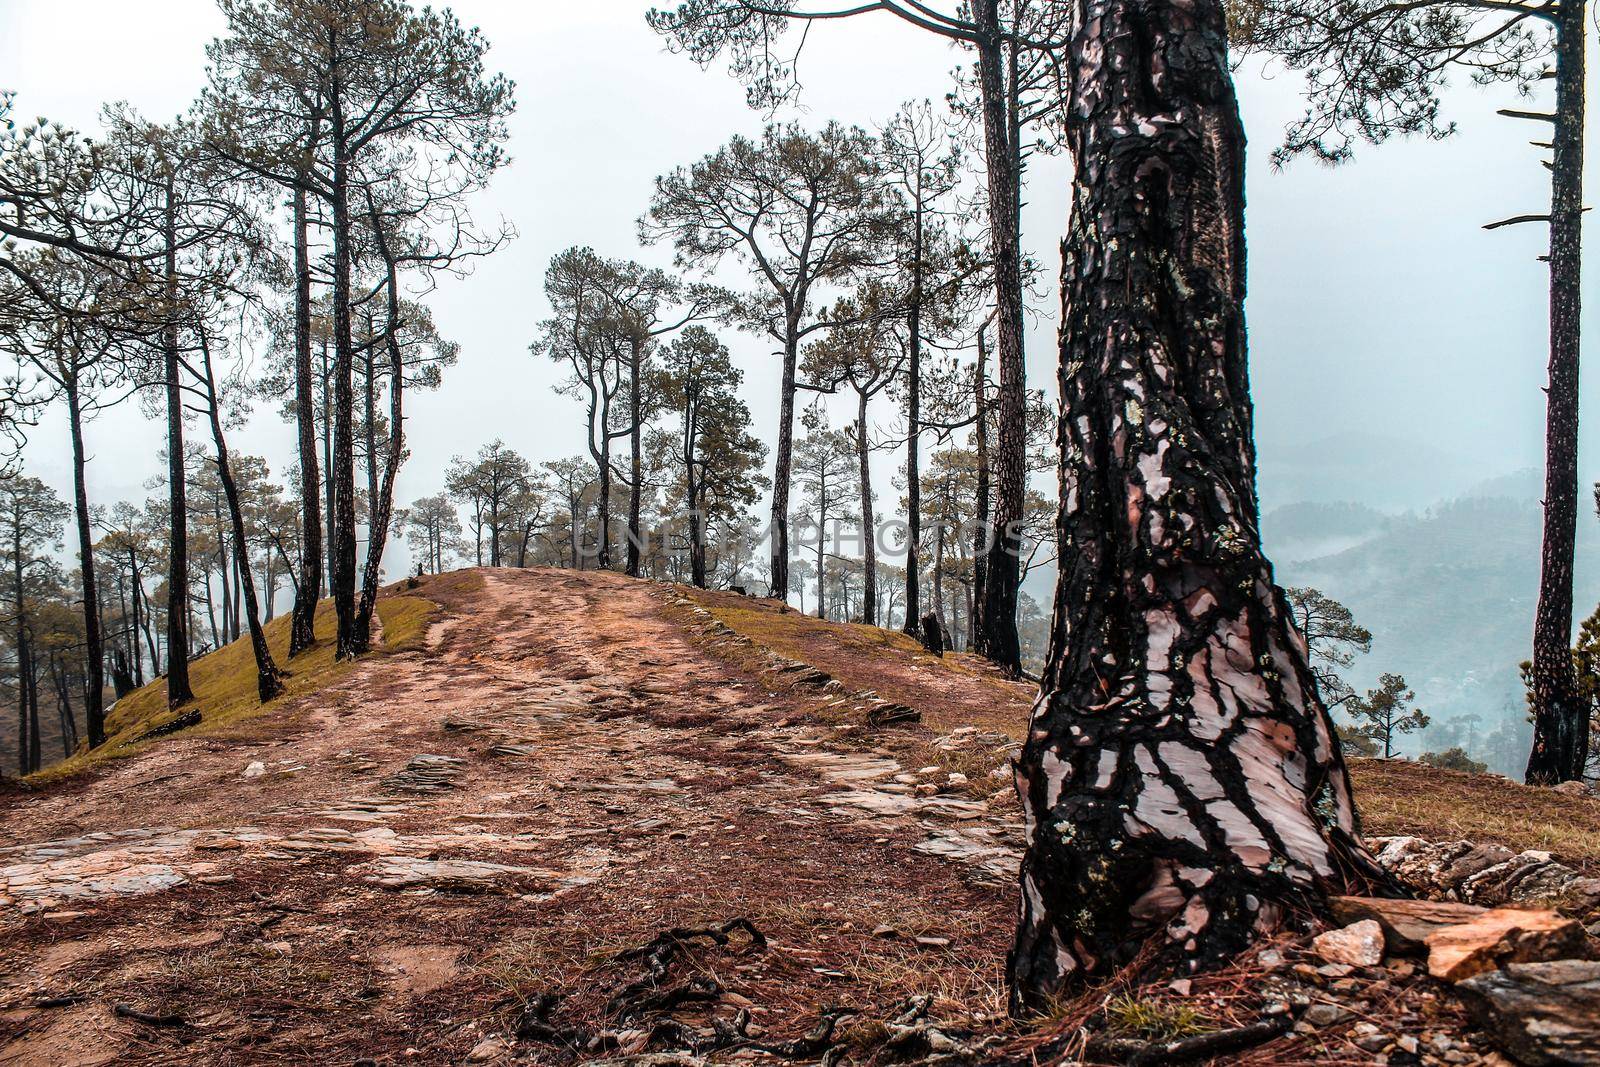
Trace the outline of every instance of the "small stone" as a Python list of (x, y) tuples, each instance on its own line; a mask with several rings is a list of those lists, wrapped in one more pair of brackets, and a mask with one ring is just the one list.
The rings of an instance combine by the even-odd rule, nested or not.
[(1352, 1039), (1357, 1048), (1367, 1052), (1376, 1053), (1390, 1046), (1392, 1042), (1391, 1036), (1380, 1031), (1370, 1033), (1359, 1036)]
[(952, 785), (965, 785), (968, 781), (968, 777), (964, 774), (960, 772), (951, 772), (948, 776), (948, 782)]
[(1316, 973), (1320, 976), (1325, 978), (1340, 979), (1345, 978), (1354, 972), (1354, 968), (1347, 964), (1337, 963), (1329, 963), (1316, 968)]
[(261, 761), (251, 761), (245, 768), (242, 773), (242, 777), (247, 778), (253, 778), (261, 776), (265, 774), (267, 770), (265, 763)]
[(1259, 954), (1258, 961), (1263, 968), (1269, 971), (1274, 971), (1282, 969), (1286, 962), (1283, 954), (1275, 949), (1267, 949)]
[(292, 955), (293, 949), (292, 944), (286, 940), (267, 943), (263, 946), (265, 950), (275, 955), (286, 957)]
[(1303, 1021), (1317, 1027), (1323, 1027), (1331, 1025), (1345, 1018), (1348, 1013), (1345, 1009), (1335, 1004), (1323, 1002), (1311, 1005), (1302, 1016)]
[(468, 1055), (468, 1062), (483, 1063), (492, 1061), (501, 1056), (506, 1048), (505, 1042), (497, 1037), (489, 1037), (475, 1045)]
[(887, 939), (894, 939), (899, 937), (899, 932), (895, 927), (888, 925), (879, 925), (873, 929), (872, 936), (876, 938)]
[(935, 936), (919, 936), (914, 939), (916, 945), (925, 948), (944, 948), (950, 946), (950, 941), (948, 938)]
[(1375, 966), (1382, 962), (1384, 947), (1384, 929), (1376, 920), (1364, 919), (1339, 929), (1324, 932), (1313, 939), (1311, 947), (1316, 954), (1330, 963), (1357, 966)]
[(1170, 991), (1179, 996), (1186, 996), (1190, 995), (1192, 988), (1192, 980), (1185, 978), (1180, 978), (1169, 983), (1168, 987)]

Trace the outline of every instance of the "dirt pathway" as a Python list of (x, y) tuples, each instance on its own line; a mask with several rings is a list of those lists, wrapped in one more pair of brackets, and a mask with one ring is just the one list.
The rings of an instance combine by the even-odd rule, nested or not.
[[(485, 571), (481, 583), (443, 581), (426, 591), (448, 610), (422, 651), (372, 660), (309, 704), (237, 739), (171, 739), (85, 784), (17, 798), (0, 816), (0, 1064), (173, 1062), (354, 1062), (567, 1061), (636, 1050), (665, 1011), (607, 1002), (642, 969), (615, 956), (669, 928), (749, 918), (769, 941), (763, 952), (737, 938), (674, 963), (685, 970), (649, 985), (704, 979), (676, 1016), (699, 1030), (748, 1010), (752, 1038), (769, 1044), (804, 1034), (826, 1004), (886, 1014), (912, 994), (933, 994), (938, 1015), (987, 1023), (1000, 1011), (1000, 966), (1012, 917), (1012, 828), (983, 802), (936, 794), (884, 752), (836, 749), (800, 699), (707, 653), (649, 585), (615, 576), (554, 571)], [(587, 1052), (511, 1035), (524, 1005), (545, 993), (562, 998), (549, 1017), (559, 1030), (603, 1034)]]

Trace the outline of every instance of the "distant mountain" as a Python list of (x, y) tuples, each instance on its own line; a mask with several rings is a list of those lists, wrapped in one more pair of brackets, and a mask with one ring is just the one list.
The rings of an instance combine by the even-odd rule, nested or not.
[[(1418, 692), (1418, 703), (1436, 719), (1478, 713), (1490, 729), (1508, 715), (1521, 715), (1522, 694), (1516, 666), (1529, 655), (1540, 556), (1542, 509), (1524, 490), (1525, 474), (1472, 487), (1466, 495), (1418, 514), (1376, 518), (1363, 506), (1302, 505), (1275, 510), (1263, 519), (1264, 537), (1282, 585), (1312, 585), (1347, 605), (1374, 636), (1372, 654), (1360, 658), (1348, 679), (1359, 688), (1374, 685), (1380, 671), (1400, 671)], [(1580, 520), (1575, 602), (1579, 618), (1589, 614), (1600, 599), (1600, 524), (1586, 517)], [(1293, 547), (1316, 544), (1319, 528), (1330, 543), (1355, 538), (1354, 543), (1328, 554), (1297, 558)]]
[(1416, 507), (1419, 503), (1458, 497), (1483, 478), (1482, 465), (1459, 453), (1443, 451), (1421, 440), (1395, 435), (1346, 432), (1306, 440), (1262, 442), (1259, 461), (1259, 489), (1265, 510), (1293, 503), (1355, 501), (1379, 510), (1398, 511)]
[(1269, 557), (1275, 560), (1309, 559), (1336, 554), (1369, 540), (1383, 532), (1390, 518), (1367, 505), (1348, 502), (1331, 503), (1301, 502), (1279, 507), (1263, 516), (1262, 535)]

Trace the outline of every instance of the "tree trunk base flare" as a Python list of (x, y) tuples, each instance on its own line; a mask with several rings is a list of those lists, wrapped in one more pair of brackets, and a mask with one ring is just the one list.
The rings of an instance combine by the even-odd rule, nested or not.
[(927, 651), (936, 656), (942, 657), (949, 644), (942, 621), (936, 612), (930, 612), (924, 615), (918, 628), (920, 642)]
[(1013, 1012), (1042, 1011), (1066, 986), (1130, 962), (1154, 937), (1160, 965), (1191, 971), (1223, 964), (1299, 908), (1318, 909), (1329, 892), (1393, 893), (1392, 883), (1360, 841), (1344, 762), (1288, 606), (1260, 549), (1244, 320), (1243, 135), (1228, 69), (1223, 12), (1218, 0), (1156, 5), (1132, 0), (1081, 0), (1066, 58), (1071, 85), (1068, 137), (1076, 171), (1074, 212), (1063, 250), (1061, 353), (1060, 570), (1046, 667), (1016, 775), (1026, 834), (1019, 927), (1009, 963)]

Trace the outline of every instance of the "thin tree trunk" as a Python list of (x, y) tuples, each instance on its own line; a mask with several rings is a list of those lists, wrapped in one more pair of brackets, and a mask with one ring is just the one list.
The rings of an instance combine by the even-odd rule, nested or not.
[(336, 527), (336, 490), (333, 457), (333, 409), (332, 386), (333, 369), (328, 358), (328, 345), (324, 339), (321, 355), (323, 416), (322, 434), (325, 538), (324, 551), (327, 588), (332, 592), (335, 561), (333, 547), (337, 542)]
[[(28, 774), (29, 726), (26, 677), (30, 668), (30, 649), (26, 618), (26, 591), (21, 530), (23, 518), (19, 513), (10, 516), (13, 527), (12, 552), (13, 605), (15, 612), (15, 645), (17, 652), (18, 743), (17, 763), (19, 776)], [(12, 507), (21, 508), (15, 502)]]
[(628, 544), (626, 552), (626, 574), (638, 578), (640, 571), (642, 535), (640, 527), (642, 502), (642, 432), (643, 424), (641, 402), (642, 343), (637, 339), (632, 339), (630, 355), (630, 417), (631, 421), (630, 440), (630, 477), (631, 481), (628, 526)]
[(862, 528), (864, 536), (864, 583), (862, 599), (861, 621), (868, 625), (877, 625), (876, 598), (877, 594), (875, 530), (867, 427), (868, 393), (858, 392), (857, 446), (859, 465)]
[(797, 325), (791, 318), (786, 334), (780, 397), (780, 410), (774, 472), (771, 514), (771, 562), (770, 595), (786, 602), (789, 592), (788, 561), (789, 550), (788, 521), (793, 442), (793, 422), (798, 350)]
[(30, 660), (27, 683), (30, 728), (29, 733), (29, 773), (39, 770), (42, 765), (42, 743), (38, 701), (37, 664)]
[[(144, 686), (143, 657), (139, 644), (139, 638), (142, 632), (141, 617), (141, 602), (143, 595), (142, 583), (134, 550), (129, 548), (130, 576), (132, 584), (131, 607), (131, 626), (129, 638), (130, 657), (132, 662), (136, 689)], [(153, 664), (152, 669), (157, 671), (159, 667)], [(152, 644), (152, 659), (155, 653)]]
[(85, 634), (86, 724), (91, 749), (105, 742), (103, 699), (104, 644), (101, 624), (93, 547), (93, 521), (87, 497), (85, 470), (86, 462), (77, 371), (72, 369), (63, 371), (62, 381), (67, 400), (72, 454), (74, 503), (80, 560), (82, 607)]
[(63, 758), (69, 758), (76, 748), (78, 740), (77, 727), (71, 701), (71, 686), (66, 667), (57, 661), (53, 661), (51, 666), (52, 678), (55, 686), (60, 723)]
[(389, 356), (390, 428), (385, 465), (381, 485), (376, 487), (366, 563), (357, 618), (357, 651), (364, 652), (370, 648), (371, 620), (375, 609), (381, 573), (381, 562), (392, 517), (394, 486), (404, 451), (403, 416), (403, 354), (399, 339), (400, 313), (397, 272), (394, 260), (390, 257), (378, 220), (373, 218), (374, 231), (387, 268), (387, 313), (386, 346)]
[(178, 324), (171, 308), (176, 306), (177, 289), (175, 196), (173, 178), (167, 178), (164, 207), (165, 277), (168, 310), (162, 333), (166, 398), (169, 493), (169, 551), (167, 625), (167, 697), (169, 708), (176, 708), (194, 699), (188, 671), (188, 592), (189, 580), (185, 453), (180, 373)]
[(971, 647), (978, 648), (984, 639), (984, 601), (987, 586), (988, 560), (985, 550), (989, 527), (990, 505), (990, 482), (986, 385), (986, 352), (984, 330), (980, 327), (977, 337), (977, 357), (974, 376), (975, 388), (974, 392), (976, 467), (975, 501), (976, 519), (974, 536), (972, 626)]
[[(207, 413), (216, 450), (217, 468), (232, 527), (236, 571), (241, 588), (238, 600), (242, 600), (254, 659), (257, 667), (259, 700), (264, 704), (283, 691), (282, 676), (271, 656), (259, 614), (254, 582), (249, 566), (244, 519), (237, 486), (231, 471), (228, 448), (221, 421), (219, 401), (208, 342), (201, 336), (201, 344), (207, 402)], [(226, 586), (226, 572), (222, 578)]]
[(914, 212), (913, 258), (911, 274), (911, 298), (908, 316), (907, 409), (906, 481), (907, 489), (907, 544), (905, 565), (906, 607), (903, 631), (914, 636), (920, 631), (920, 571), (919, 550), (921, 531), (920, 494), (921, 315), (923, 298), (924, 256), (924, 208), (922, 190), (922, 168), (919, 161)]
[(1550, 223), (1550, 344), (1547, 397), (1545, 509), (1539, 597), (1535, 617), (1532, 666), (1534, 737), (1525, 777), (1532, 785), (1582, 779), (1587, 758), (1590, 710), (1578, 696), (1571, 652), (1573, 585), (1578, 485), (1580, 292), (1585, 42), (1585, 5), (1582, 0), (1563, 0), (1557, 15), (1556, 90)]
[[(334, 578), (332, 590), (338, 622), (336, 657), (343, 660), (356, 656), (356, 527), (353, 443), (353, 377), (354, 361), (351, 315), (352, 227), (348, 203), (349, 187), (347, 151), (342, 108), (332, 108), (333, 172), (331, 204), (333, 252), (333, 311), (335, 347), (333, 433), (333, 462), (330, 476), (334, 483)], [(340, 89), (336, 79), (333, 95), (337, 99)]]
[(1331, 721), (1317, 695), (1305, 647), (1260, 547), (1244, 322), (1243, 135), (1228, 68), (1224, 17), (1219, 0), (1151, 5), (1135, 0), (1085, 0), (1064, 59), (1070, 81), (1067, 136), (1075, 167), (1075, 204), (1063, 254), (1060, 389), (1066, 411), (1059, 471), (1062, 562), (1042, 687), (1015, 776), (1027, 826), (1018, 932), (1009, 963), (1013, 1010), (1038, 1011), (1081, 976), (1113, 972), (1156, 935), (1170, 962), (1199, 967), (1222, 965), (1301, 906), (1318, 907), (1323, 894), (1385, 887), (1388, 879), (1359, 841), (1349, 784)]
[(995, 499), (993, 533), (987, 546), (985, 601), (981, 610), (981, 653), (1009, 674), (1020, 672), (1020, 650), (1016, 625), (1017, 594), (1019, 586), (1020, 524), (1023, 513), (1026, 472), (1026, 400), (1020, 242), (1014, 149), (1010, 142), (1010, 121), (1004, 77), (998, 0), (975, 0), (971, 8), (978, 31), (979, 75), (985, 137), (986, 186), (989, 199), (992, 256), (996, 290), (997, 432), (994, 469)]
[(293, 218), (295, 250), (295, 408), (300, 481), (301, 525), (301, 561), (290, 630), (289, 653), (290, 659), (315, 645), (315, 613), (322, 589), (323, 552), (319, 470), (312, 379), (311, 273), (309, 259), (306, 193), (303, 187), (294, 189)]

